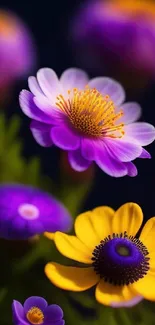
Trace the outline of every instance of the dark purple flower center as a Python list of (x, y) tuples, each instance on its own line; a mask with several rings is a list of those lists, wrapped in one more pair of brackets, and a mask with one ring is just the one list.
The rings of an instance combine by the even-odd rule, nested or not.
[(115, 285), (127, 285), (137, 281), (142, 278), (146, 275), (149, 269), (149, 263), (148, 250), (139, 239), (132, 236), (128, 236), (126, 232), (123, 234), (113, 234), (111, 237), (110, 235), (101, 241), (99, 245), (94, 248), (92, 260), (95, 272), (101, 276), (105, 281)]
[(29, 322), (34, 325), (39, 325), (43, 323), (44, 319), (44, 315), (42, 311), (37, 307), (33, 307), (27, 312), (26, 316)]

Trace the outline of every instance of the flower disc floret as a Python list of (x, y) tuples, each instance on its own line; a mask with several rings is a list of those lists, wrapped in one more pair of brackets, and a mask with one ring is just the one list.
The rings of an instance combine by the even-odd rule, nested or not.
[(27, 312), (26, 316), (30, 323), (35, 325), (39, 325), (42, 324), (44, 319), (44, 315), (42, 311), (37, 307), (31, 307), (29, 311)]
[[(69, 97), (67, 101), (61, 94), (57, 98), (58, 102), (56, 104), (68, 117), (70, 122), (77, 130), (83, 134), (91, 137), (100, 138), (107, 134), (111, 137), (115, 137), (120, 138), (124, 135), (123, 127), (125, 123), (116, 124), (116, 121), (123, 115), (123, 111), (117, 112), (116, 111), (114, 103), (108, 95), (103, 96), (96, 88), (91, 89), (87, 85), (84, 90), (79, 91), (78, 89), (68, 90)], [(118, 134), (113, 133), (118, 130)]]
[(128, 285), (135, 282), (144, 277), (149, 269), (149, 262), (148, 251), (146, 247), (142, 243), (140, 240), (132, 236), (128, 236), (125, 231), (124, 234), (114, 234), (105, 238), (105, 239), (101, 241), (99, 245), (94, 248), (92, 260), (95, 272), (100, 275), (100, 278), (104, 278), (105, 281), (111, 283), (115, 285)]

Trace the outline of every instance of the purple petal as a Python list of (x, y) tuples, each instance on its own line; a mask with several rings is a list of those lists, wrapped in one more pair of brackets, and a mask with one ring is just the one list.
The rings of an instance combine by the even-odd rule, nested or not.
[(61, 92), (62, 94), (62, 89), (60, 85), (60, 83), (56, 74), (53, 69), (47, 68), (41, 68), (37, 73), (37, 79), (39, 83), (40, 87), (44, 93), (52, 102), (53, 105), (53, 100), (55, 103), (56, 99), (56, 95), (57, 97)]
[(82, 155), (86, 160), (90, 160), (91, 161), (95, 159), (96, 152), (95, 148), (96, 150), (95, 145), (95, 141), (90, 139), (84, 138), (82, 138), (81, 143), (81, 151)]
[(20, 93), (19, 97), (19, 101), (21, 108), (25, 115), (26, 115), (30, 118), (34, 119), (41, 122), (46, 122), (44, 123), (50, 124), (52, 120), (52, 119), (39, 109), (35, 104), (33, 100), (34, 98), (33, 94), (26, 90), (22, 90)]
[(90, 88), (96, 88), (103, 96), (108, 95), (109, 95), (112, 101), (114, 101), (115, 106), (116, 105), (120, 105), (124, 102), (125, 98), (125, 92), (122, 86), (116, 81), (110, 78), (106, 77), (100, 77), (90, 80), (88, 84)]
[(122, 105), (117, 110), (121, 111), (120, 110), (120, 109), (122, 110), (124, 114), (118, 121), (118, 123), (121, 123), (128, 124), (132, 123), (136, 121), (140, 118), (141, 114), (141, 106), (138, 104), (134, 102), (128, 102), (130, 103), (126, 103)]
[(36, 121), (33, 120), (30, 125), (31, 133), (32, 131), (33, 136), (38, 144), (45, 147), (49, 147), (53, 144), (50, 133), (51, 131), (51, 126), (40, 122)]
[(74, 88), (77, 88), (81, 90), (85, 88), (85, 87), (88, 83), (88, 76), (83, 70), (75, 68), (71, 68), (66, 70), (61, 74), (60, 81), (65, 91), (70, 90)]
[(90, 166), (91, 162), (85, 159), (82, 155), (80, 149), (73, 151), (69, 151), (68, 156), (69, 161), (72, 168), (77, 171), (80, 172), (84, 171)]
[(55, 206), (53, 201), (53, 209), (49, 215), (48, 216), (46, 212), (46, 216), (45, 218), (43, 213), (41, 219), (44, 230), (43, 232), (47, 231), (50, 232), (54, 232), (58, 231), (67, 232), (71, 230), (73, 224), (73, 220), (67, 209), (61, 204), (57, 204), (57, 202), (55, 202)]
[(142, 149), (139, 145), (130, 142), (124, 141), (126, 140), (118, 139), (106, 138), (104, 141), (113, 155), (115, 156), (117, 160), (124, 162), (126, 162), (131, 161), (140, 156)]
[(65, 323), (65, 322), (62, 318), (62, 320), (55, 321), (45, 322), (44, 325), (64, 325)]
[[(29, 221), (31, 222), (27, 221), (27, 226), (25, 231), (26, 233), (25, 237), (27, 238), (33, 236), (37, 234), (41, 234), (44, 233), (45, 229), (44, 224), (41, 219), (36, 219), (38, 220), (33, 220)], [(18, 238), (17, 236), (16, 238)]]
[(47, 306), (47, 302), (44, 298), (36, 296), (31, 296), (33, 297), (30, 297), (25, 301), (24, 306), (24, 312), (26, 313), (33, 307), (39, 307), (37, 308), (41, 309), (42, 312), (44, 312), (44, 311)]
[(38, 83), (37, 79), (33, 76), (32, 76), (28, 78), (28, 85), (31, 92), (36, 96), (44, 96), (44, 95)]
[(131, 138), (133, 142), (143, 146), (147, 145), (151, 143), (155, 140), (155, 130), (154, 126), (148, 123), (142, 122), (136, 122), (138, 123), (133, 123), (125, 126), (125, 134), (126, 136)]
[(120, 302), (115, 302), (111, 303), (111, 307), (116, 308), (127, 307), (125, 308), (130, 307), (132, 307), (136, 305), (141, 302), (144, 298), (141, 296), (139, 295), (137, 296), (132, 299), (128, 301), (122, 302), (118, 303)]
[(46, 113), (50, 116), (52, 116), (52, 112), (54, 108), (55, 110), (57, 109), (56, 106), (53, 107), (47, 97), (43, 96), (37, 96), (39, 97), (34, 97), (33, 99), (35, 104), (39, 109), (45, 113)]
[(60, 126), (61, 127), (54, 126), (51, 131), (51, 137), (53, 141), (54, 144), (60, 148), (66, 150), (74, 150), (78, 148), (80, 144), (80, 137), (73, 132), (70, 128), (64, 125)]
[(45, 311), (45, 322), (55, 322), (61, 320), (63, 317), (63, 310), (57, 305), (53, 304), (53, 305), (48, 306)]
[(138, 172), (138, 171), (135, 165), (131, 162), (128, 162), (124, 163), (128, 170), (128, 171), (127, 175), (131, 177), (133, 177), (137, 176)]
[(28, 322), (25, 321), (25, 316), (24, 309), (21, 303), (15, 300), (13, 300), (12, 306), (13, 320), (15, 324), (19, 324), (19, 323), (23, 325), (28, 325)]
[(140, 158), (147, 159), (151, 159), (151, 156), (149, 152), (143, 148), (142, 147), (142, 152), (140, 156), (138, 157)]
[(61, 111), (58, 107), (54, 106), (51, 105), (46, 97), (41, 96), (39, 97), (34, 97), (33, 100), (36, 106), (42, 111), (46, 114), (48, 115), (51, 120), (51, 122), (53, 125), (57, 125), (64, 121), (66, 117), (65, 113)]
[(21, 238), (25, 237), (26, 232), (26, 228), (27, 222), (24, 218), (22, 218), (17, 215), (16, 217), (15, 215), (12, 221), (11, 219), (10, 226), (8, 222), (9, 233), (9, 237), (12, 238)]
[(101, 147), (96, 148), (96, 158), (95, 160), (97, 165), (106, 173), (111, 176), (116, 177), (121, 177), (127, 175), (128, 170), (124, 163), (121, 162), (114, 158), (108, 148), (104, 145), (100, 146)]

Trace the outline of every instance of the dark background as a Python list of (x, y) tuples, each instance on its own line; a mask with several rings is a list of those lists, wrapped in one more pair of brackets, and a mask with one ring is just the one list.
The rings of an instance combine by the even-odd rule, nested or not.
[[(81, 1), (70, 0), (40, 1), (35, 0), (29, 1), (6, 0), (1, 2), (1, 7), (5, 9), (10, 9), (19, 15), (29, 27), (33, 34), (35, 40), (38, 53), (38, 60), (35, 71), (40, 68), (45, 66), (53, 68), (59, 75), (67, 68), (74, 66), (80, 67), (72, 53), (71, 46), (71, 41), (68, 35), (68, 28), (70, 20)], [(93, 188), (84, 208), (89, 209), (99, 205), (109, 205), (115, 209), (125, 202), (132, 201), (138, 203), (142, 208), (147, 219), (155, 214), (155, 143), (147, 147), (152, 156), (152, 160), (137, 159), (136, 163), (139, 173), (136, 178), (125, 177), (118, 179), (113, 178), (105, 174), (96, 167), (96, 176)], [(19, 91), (23, 88), (27, 88), (27, 80), (18, 83), (9, 105), (9, 112), (13, 113), (17, 113), (21, 116), (23, 123), (21, 134), (25, 142), (25, 148), (24, 155), (28, 156), (32, 155), (39, 155), (42, 161), (43, 171), (47, 174), (53, 177), (58, 177), (57, 163), (60, 157), (60, 152), (55, 148), (41, 148), (33, 139), (28, 127), (29, 125), (29, 119), (22, 114), (19, 107), (18, 100)], [(132, 95), (127, 93), (127, 100), (136, 100), (142, 105), (143, 111), (143, 120), (155, 125), (155, 82), (150, 82), (149, 87), (145, 88), (139, 94), (133, 93)]]

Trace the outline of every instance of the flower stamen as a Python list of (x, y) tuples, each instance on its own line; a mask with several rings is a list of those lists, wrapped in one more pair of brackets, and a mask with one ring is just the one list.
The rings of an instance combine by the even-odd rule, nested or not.
[(107, 135), (113, 138), (121, 138), (124, 134), (124, 123), (117, 124), (116, 122), (122, 117), (123, 111), (116, 112), (116, 109), (114, 103), (108, 95), (103, 96), (96, 88), (91, 89), (87, 85), (84, 90), (80, 91), (76, 88), (67, 91), (69, 96), (66, 100), (63, 95), (57, 96), (57, 100), (56, 104), (58, 108), (62, 110), (68, 117), (70, 122), (76, 129), (82, 133), (92, 137), (102, 137)]
[(26, 316), (28, 320), (31, 324), (38, 325), (42, 324), (44, 320), (44, 315), (42, 311), (37, 307), (33, 307), (27, 312)]

